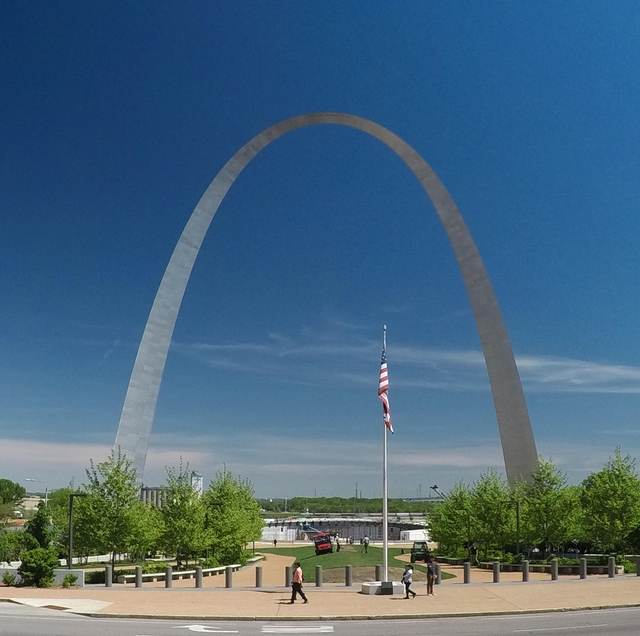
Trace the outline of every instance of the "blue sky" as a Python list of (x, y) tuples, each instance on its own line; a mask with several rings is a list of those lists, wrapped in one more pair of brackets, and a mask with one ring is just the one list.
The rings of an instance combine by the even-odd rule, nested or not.
[[(404, 138), (431, 164), (462, 211), (491, 277), (519, 365), (539, 452), (555, 461), (575, 483), (602, 465), (618, 444), (634, 457), (640, 452), (640, 347), (638, 343), (640, 203), (640, 12), (635, 2), (322, 2), (47, 2), (3, 2), (0, 26), (0, 219), (3, 225), (0, 258), (0, 474), (19, 481), (31, 476), (56, 486), (82, 481), (89, 458), (102, 459), (112, 445), (135, 353), (155, 292), (182, 228), (211, 179), (238, 148), (261, 130), (283, 119), (306, 112), (339, 111), (372, 119)], [(408, 168), (382, 144), (355, 130), (322, 126), (295, 131), (266, 148), (239, 177), (217, 214), (192, 273), (176, 328), (157, 409), (145, 481), (159, 484), (165, 467), (186, 459), (208, 479), (223, 465), (250, 479), (261, 496), (352, 494), (356, 480), (364, 496), (380, 495), (381, 406), (376, 394), (382, 323), (388, 324), (391, 411), (396, 431), (390, 446), (390, 495), (409, 495), (436, 482), (444, 489), (502, 461), (496, 421), (475, 325), (453, 253), (431, 204)]]

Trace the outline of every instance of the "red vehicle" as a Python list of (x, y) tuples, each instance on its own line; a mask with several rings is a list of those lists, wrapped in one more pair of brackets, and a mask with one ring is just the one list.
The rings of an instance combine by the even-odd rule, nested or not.
[(329, 533), (320, 533), (315, 535), (313, 539), (315, 547), (315, 551), (316, 555), (333, 552), (333, 546), (331, 541), (331, 537)]

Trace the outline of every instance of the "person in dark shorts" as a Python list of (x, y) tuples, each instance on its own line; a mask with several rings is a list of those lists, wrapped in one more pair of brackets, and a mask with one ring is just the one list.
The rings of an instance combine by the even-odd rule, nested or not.
[(292, 594), (290, 602), (292, 604), (294, 603), (297, 597), (297, 594), (299, 594), (305, 603), (309, 602), (302, 589), (302, 584), (304, 579), (302, 569), (300, 563), (296, 561), (294, 565), (292, 585)]

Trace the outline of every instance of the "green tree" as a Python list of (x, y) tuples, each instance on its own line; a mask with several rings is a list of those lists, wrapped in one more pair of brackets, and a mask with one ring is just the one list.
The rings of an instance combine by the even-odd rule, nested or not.
[(90, 468), (86, 471), (88, 483), (82, 486), (88, 497), (77, 499), (74, 503), (74, 542), (82, 537), (86, 537), (89, 542), (88, 549), (111, 553), (111, 561), (114, 566), (116, 554), (129, 552), (136, 542), (139, 529), (136, 516), (139, 511), (138, 486), (136, 482), (136, 472), (129, 460), (119, 451), (112, 451), (107, 460), (97, 465), (91, 459)]
[(493, 549), (503, 550), (506, 543), (513, 535), (515, 516), (515, 507), (511, 490), (507, 482), (498, 472), (495, 468), (490, 468), (474, 483), (471, 504), (475, 521), (474, 533), (485, 556)]
[(9, 505), (15, 507), (21, 504), (27, 493), (25, 488), (19, 484), (3, 477), (0, 481), (0, 505)]
[(0, 537), (0, 561), (19, 561), (24, 553), (39, 547), (37, 540), (31, 535), (25, 532), (5, 532)]
[(552, 546), (558, 546), (577, 538), (579, 533), (579, 522), (580, 502), (577, 495), (577, 489), (568, 487), (566, 476), (557, 469), (552, 462), (539, 458), (537, 469), (530, 483), (522, 481), (516, 485), (516, 495), (521, 505), (521, 538), (527, 543), (533, 545), (543, 544), (548, 551)]
[(34, 586), (42, 588), (51, 587), (53, 583), (55, 574), (54, 571), (58, 564), (57, 556), (55, 550), (50, 548), (45, 549), (40, 547), (26, 552), (22, 555), (22, 562), (18, 569), (18, 572), (26, 586)]
[(640, 483), (635, 468), (635, 460), (628, 455), (622, 456), (619, 446), (601, 471), (591, 474), (583, 483), (582, 499), (584, 511), (584, 522), (589, 534), (606, 550), (623, 550), (626, 546), (627, 538), (640, 524)]
[(260, 515), (260, 509), (251, 484), (248, 480), (236, 479), (226, 468), (217, 474), (204, 497), (207, 514), (208, 527), (212, 533), (211, 547), (215, 558), (223, 565), (246, 561), (245, 544), (260, 539), (264, 522)]
[(164, 491), (163, 505), (161, 511), (163, 526), (160, 542), (161, 549), (167, 554), (175, 554), (178, 568), (182, 568), (183, 562), (187, 565), (190, 556), (197, 555), (204, 551), (211, 542), (211, 533), (206, 526), (206, 510), (202, 496), (191, 487), (189, 465), (184, 466), (180, 464), (178, 470), (167, 467), (167, 487)]
[[(68, 521), (69, 507), (69, 495), (76, 490), (70, 486), (68, 487), (57, 489), (49, 493), (48, 504), (50, 510), (54, 534), (53, 542), (61, 559), (67, 556), (69, 533)], [(78, 537), (74, 535), (74, 543), (75, 550), (78, 554), (83, 541), (78, 541)], [(78, 516), (74, 509), (74, 524)], [(74, 527), (74, 534), (77, 534)], [(77, 504), (77, 499), (73, 505)]]
[(472, 493), (468, 486), (460, 481), (451, 489), (442, 503), (434, 506), (427, 514), (429, 533), (431, 540), (437, 542), (440, 553), (446, 553), (453, 556), (459, 553), (466, 552), (468, 539), (474, 528), (474, 523), (472, 503)]
[(0, 524), (5, 525), (14, 518), (14, 510), (15, 508), (13, 504), (9, 503), (5, 504), (0, 504)]
[(51, 520), (51, 516), (49, 508), (43, 501), (39, 502), (37, 511), (33, 518), (28, 521), (25, 526), (25, 531), (33, 536), (37, 540), (40, 547), (45, 548), (49, 548), (55, 536)]

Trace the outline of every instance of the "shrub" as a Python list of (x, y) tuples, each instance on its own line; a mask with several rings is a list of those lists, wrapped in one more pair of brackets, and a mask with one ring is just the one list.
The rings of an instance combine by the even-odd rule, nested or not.
[(9, 586), (14, 586), (16, 581), (16, 576), (13, 574), (9, 572), (5, 572), (2, 578), (2, 581), (4, 585)]
[(98, 570), (87, 572), (85, 574), (85, 584), (105, 584), (105, 572), (103, 568), (102, 570)]
[(635, 573), (637, 572), (637, 568), (636, 563), (629, 560), (622, 558), (619, 563), (616, 564), (621, 565), (625, 566), (624, 567), (624, 572), (627, 573)]
[(23, 553), (22, 558), (22, 562), (18, 571), (25, 585), (43, 588), (52, 586), (54, 579), (54, 569), (59, 566), (55, 550), (48, 548), (37, 548)]
[(204, 568), (212, 568), (219, 567), (220, 563), (219, 562), (215, 556), (210, 556), (205, 559), (201, 560), (200, 565)]
[(62, 584), (62, 588), (69, 588), (73, 586), (76, 582), (78, 578), (79, 577), (73, 574), (69, 573), (64, 577)]
[(579, 565), (579, 559), (573, 558), (558, 558), (558, 565), (565, 566), (572, 566)]
[(142, 572), (146, 574), (155, 573), (163, 573), (166, 567), (170, 565), (168, 562), (160, 561), (152, 561), (150, 562), (146, 562), (142, 564)]

